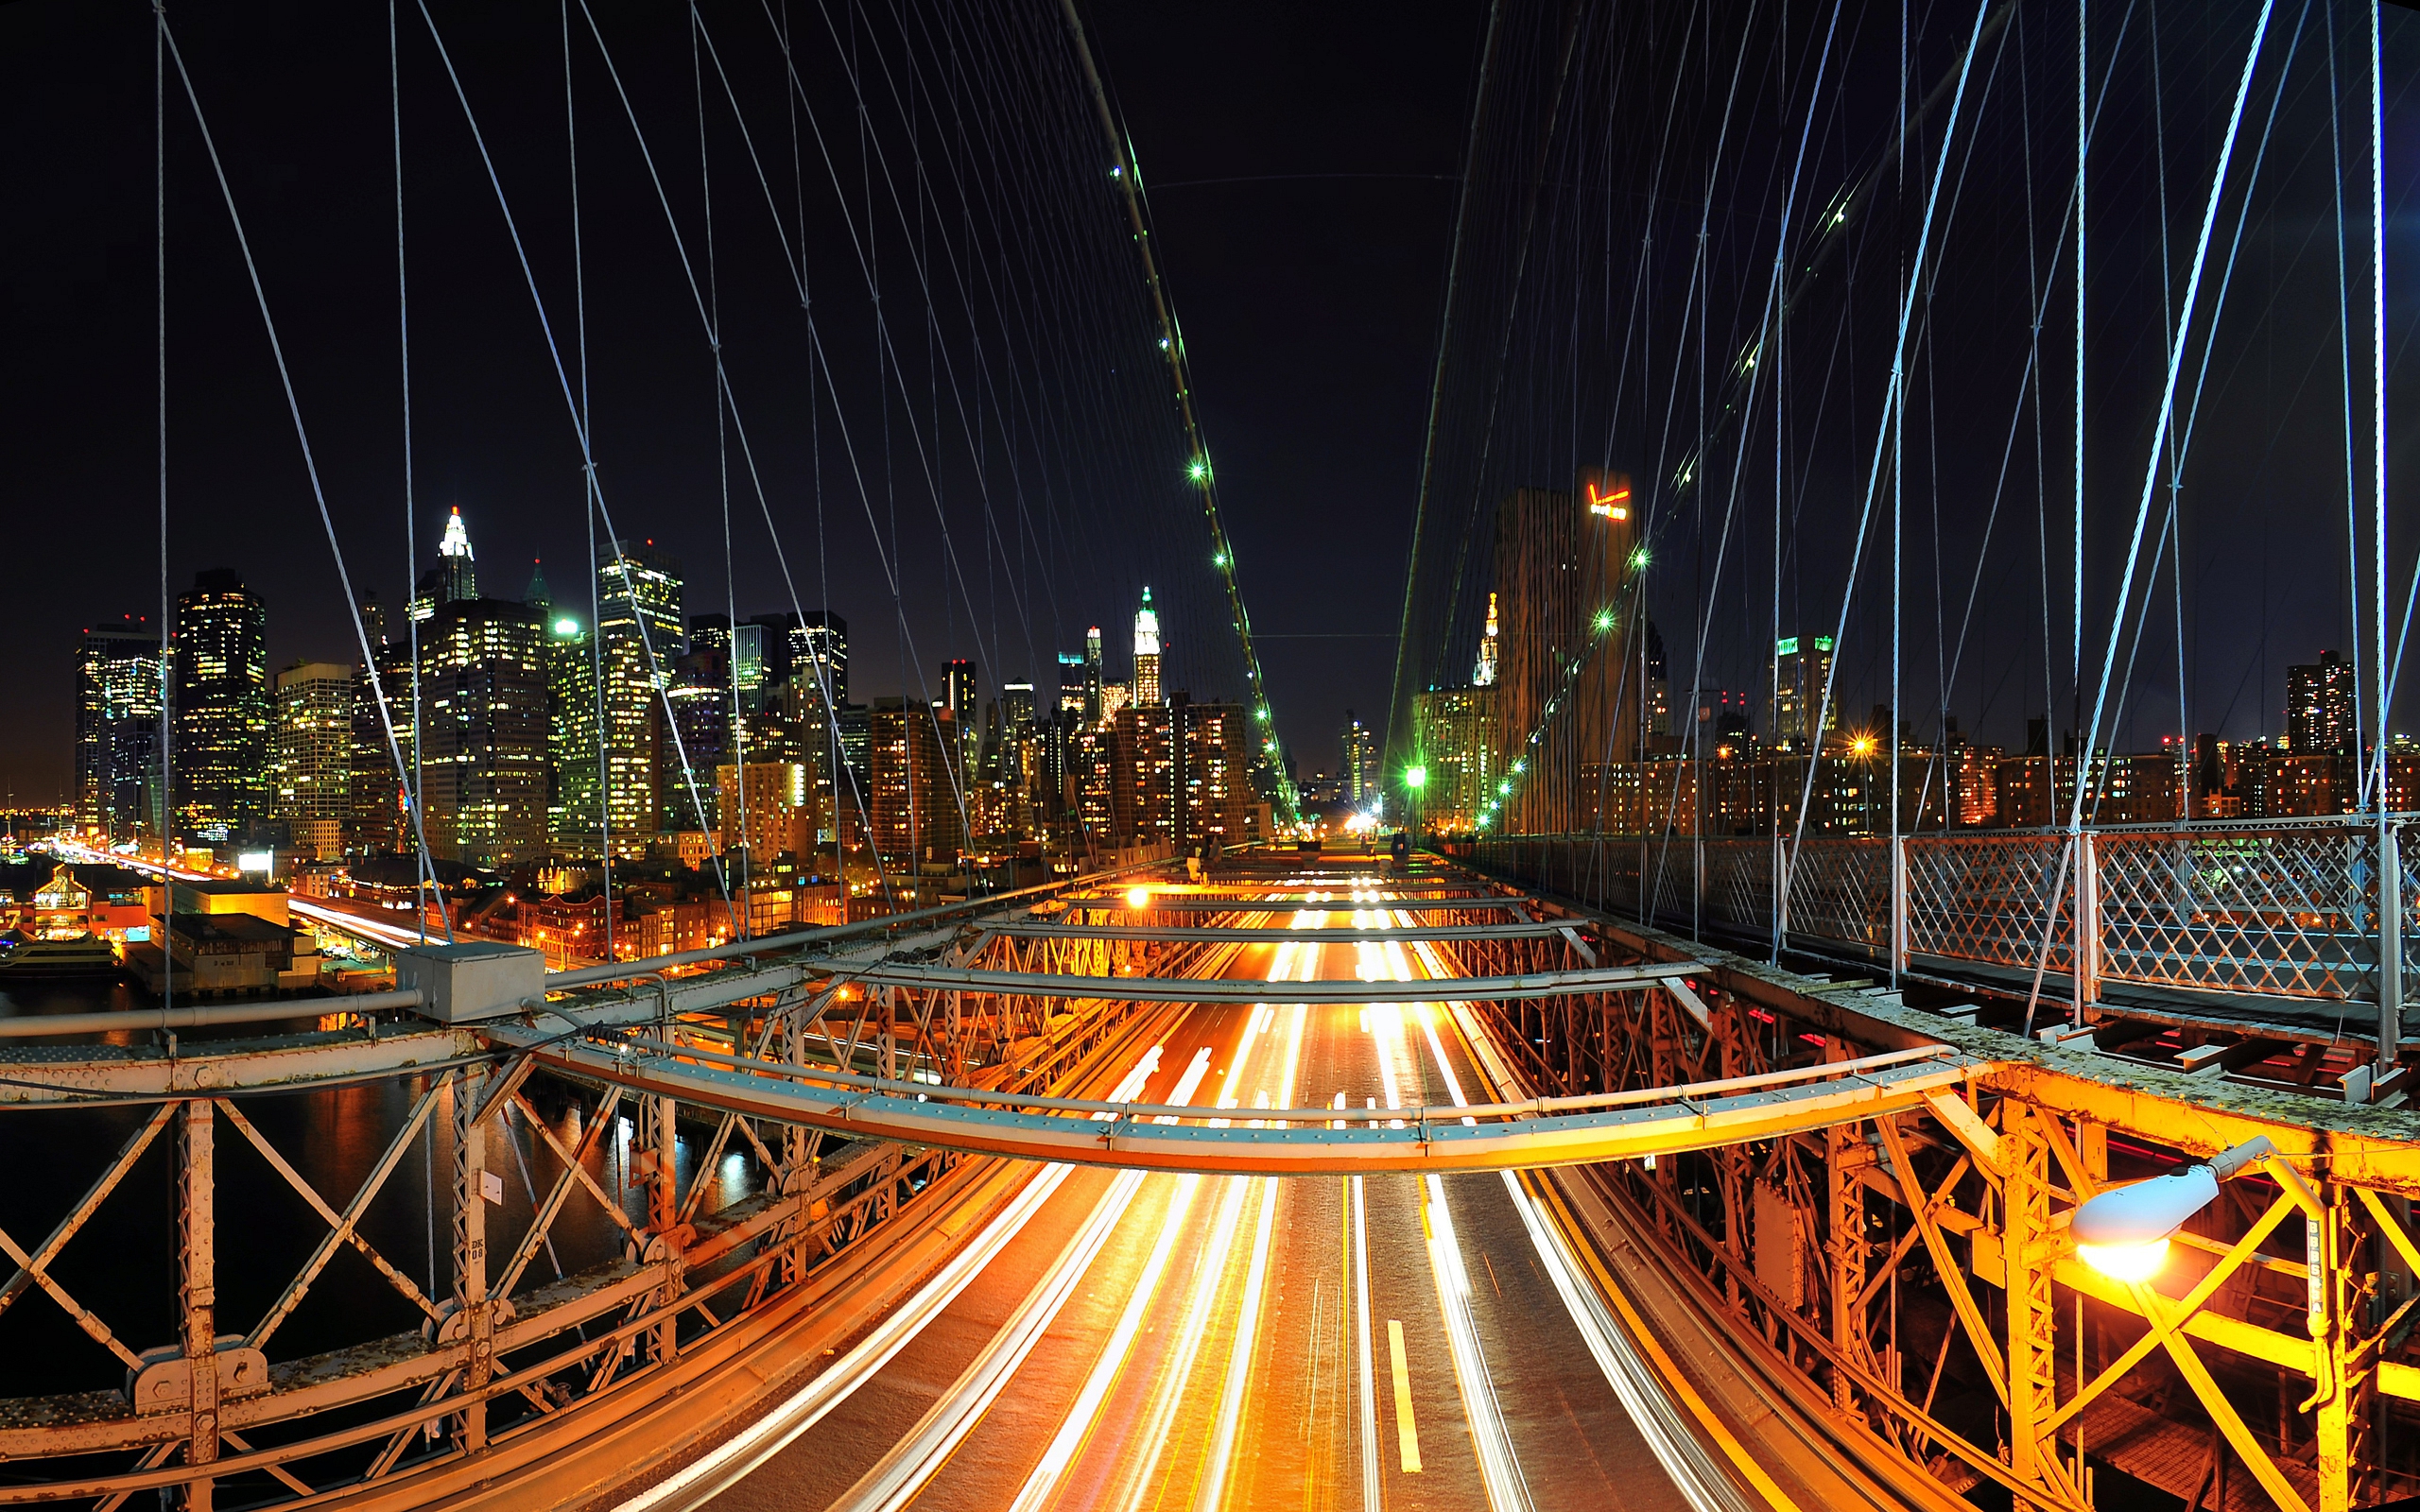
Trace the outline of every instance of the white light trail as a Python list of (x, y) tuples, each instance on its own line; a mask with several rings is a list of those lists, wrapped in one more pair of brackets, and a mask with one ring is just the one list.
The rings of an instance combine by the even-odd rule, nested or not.
[[(1455, 1240), (1453, 1212), (1445, 1204), (1445, 1184), (1433, 1176), (1426, 1177), (1420, 1214), (1421, 1231), (1427, 1242), (1429, 1276), (1437, 1287), (1437, 1307), (1444, 1321), (1446, 1349), (1454, 1362), (1454, 1383), (1461, 1393), (1463, 1416), (1470, 1420), (1472, 1448), (1478, 1456), (1479, 1482), (1487, 1489), (1487, 1504), (1496, 1512), (1527, 1512), (1536, 1506), (1513, 1447), (1478, 1338), (1478, 1326), (1471, 1316), (1469, 1274), (1462, 1269), (1461, 1246)], [(1386, 1081), (1390, 1107), (1394, 1105), (1394, 1057), (1406, 1057), (1408, 1073), (1418, 1064), (1403, 1039), (1404, 1008), (1382, 1003), (1372, 1018), (1381, 1025), (1378, 1064)], [(1398, 982), (1412, 981), (1411, 965), (1399, 943), (1389, 939), (1384, 954), (1388, 977)], [(1444, 1057), (1430, 1013), (1424, 1006), (1414, 1009), (1443, 1069)], [(1449, 1069), (1444, 1081), (1457, 1108), (1467, 1102)]]

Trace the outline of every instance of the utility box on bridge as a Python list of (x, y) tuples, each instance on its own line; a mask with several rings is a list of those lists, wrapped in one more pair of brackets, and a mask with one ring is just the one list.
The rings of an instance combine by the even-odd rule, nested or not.
[(543, 1002), (544, 991), (544, 958), (539, 950), (493, 942), (431, 943), (399, 949), (394, 954), (397, 989), (419, 989), (424, 997), (417, 1012), (441, 1022), (454, 1024), (511, 1016), (523, 1012), (531, 1000)]

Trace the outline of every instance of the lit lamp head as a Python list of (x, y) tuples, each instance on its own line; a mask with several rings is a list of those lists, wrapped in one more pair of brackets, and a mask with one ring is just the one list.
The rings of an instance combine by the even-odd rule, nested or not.
[(2185, 1169), (2102, 1192), (2078, 1208), (2070, 1228), (2081, 1259), (2103, 1274), (2129, 1282), (2148, 1281), (2164, 1265), (2171, 1234), (2216, 1197), (2220, 1182), (2276, 1152), (2272, 1143), (2263, 1135)]
[(1425, 787), (1426, 773), (1425, 765), (1414, 765), (1408, 768), (1404, 774), (1405, 786), (1416, 792)]
[(1137, 885), (1129, 889), (1125, 895), (1125, 901), (1129, 908), (1139, 910), (1148, 907), (1150, 900), (1150, 892), (1147, 886)]

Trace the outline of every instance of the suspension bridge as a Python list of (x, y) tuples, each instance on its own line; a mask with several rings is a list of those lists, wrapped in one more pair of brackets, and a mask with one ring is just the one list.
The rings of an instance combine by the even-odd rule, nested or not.
[[(19, 952), (109, 927), (89, 878), (116, 868), (158, 896), (115, 945), (150, 988), (41, 1001), (0, 973), (0, 1503), (223, 1508), (1523, 1508), (2380, 1507), (2420, 1497), (2420, 1132), (2401, 998), (2420, 919), (2420, 751), (2394, 730), (2415, 557), (2389, 505), (2405, 306), (2390, 294), (2400, 120), (2420, 26), (2374, 3), (1490, 8), (1476, 50), (1420, 455), (1405, 458), (1400, 620), (1372, 792), (1325, 808), (1290, 758), (1305, 662), (1256, 643), (1245, 595), (1285, 538), (1220, 477), (1119, 75), (1073, 3), (467, 11), (411, 0), (330, 61), (376, 148), (375, 260), (383, 347), (352, 333), (256, 175), (241, 18), (137, 11), (157, 224), (159, 624), (132, 626), (88, 802), (44, 847), (60, 871)], [(257, 832), (211, 808), (236, 747), (193, 739), (196, 600), (171, 600), (169, 563), (210, 496), (171, 463), (184, 405), (217, 415), (173, 311), (246, 333), (347, 658), (340, 815), (280, 755), (292, 891), (254, 886), (210, 850)], [(426, 476), (501, 434), (539, 450), (528, 512), (584, 530), (578, 593), (481, 594), (460, 513), (423, 577)], [(285, 935), (341, 936), (383, 969), (366, 990), (240, 993), (221, 962), (268, 927), (222, 919), (273, 894)], [(416, 588), (389, 623), (365, 589), (394, 535)], [(398, 421), (393, 478), (348, 455), (364, 414)], [(1098, 619), (1134, 613), (1131, 675), (1105, 672)], [(2349, 648), (2271, 681), (2308, 634)]]

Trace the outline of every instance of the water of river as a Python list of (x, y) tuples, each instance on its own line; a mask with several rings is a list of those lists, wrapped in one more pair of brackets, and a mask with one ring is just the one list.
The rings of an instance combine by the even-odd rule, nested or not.
[[(55, 1280), (135, 1352), (173, 1342), (179, 1314), (173, 1117), (49, 1268)], [(216, 1121), (218, 1332), (247, 1333), (270, 1311), (330, 1229), (223, 1112)], [(128, 1103), (60, 1108), (0, 1108), (0, 1228), (26, 1251), (37, 1249), (159, 1109), (155, 1104)], [(429, 1090), (425, 1076), (399, 1076), (337, 1088), (233, 1098), (238, 1110), (333, 1210), (344, 1211)], [(440, 1087), (432, 1109), (358, 1225), (368, 1244), (435, 1298), (450, 1296), (450, 1190), (453, 1152), (451, 1093)], [(81, 1331), (54, 1297), (31, 1288), (0, 1309), (0, 1398), (122, 1387), (126, 1370), (114, 1355)], [(413, 1329), (422, 1314), (357, 1252), (341, 1246), (266, 1349), (274, 1364)], [(487, 1125), (488, 1164), (504, 1181), (504, 1204), (489, 1211), (491, 1267), (509, 1257), (563, 1165), (518, 1115)], [(621, 1250), (617, 1225), (584, 1190), (577, 1187), (520, 1284), (523, 1290), (611, 1258)], [(145, 1006), (145, 994), (121, 983), (43, 983), (0, 991), (0, 1017)], [(631, 1125), (625, 1107), (588, 1161), (590, 1172), (638, 1219), (645, 1197), (626, 1181)], [(575, 1148), (596, 1100), (539, 1077), (528, 1097), (564, 1147)], [(44, 1063), (91, 1054), (57, 1041), (0, 1041), (0, 1078), (40, 1082)], [(722, 1157), (704, 1211), (756, 1190), (762, 1174), (747, 1154)], [(678, 1160), (684, 1192), (705, 1141), (684, 1127)], [(160, 1055), (147, 1033), (102, 1036), (138, 1055)], [(190, 1057), (202, 1041), (185, 1034), (178, 1050)], [(259, 1035), (260, 1029), (226, 1030), (220, 1040)]]

